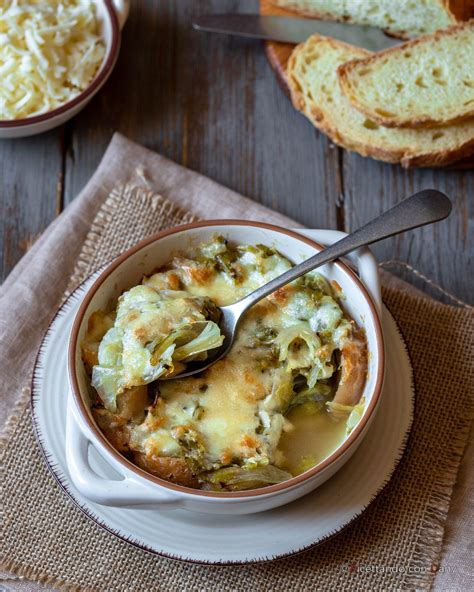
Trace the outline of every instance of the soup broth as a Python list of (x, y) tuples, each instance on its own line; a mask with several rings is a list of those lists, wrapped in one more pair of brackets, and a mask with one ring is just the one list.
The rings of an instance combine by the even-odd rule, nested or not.
[(346, 419), (336, 418), (324, 409), (311, 409), (311, 406), (303, 405), (292, 410), (287, 416), (293, 427), (291, 431), (282, 434), (278, 448), (282, 452), (284, 459), (282, 466), (293, 475), (298, 475), (323, 461), (343, 442), (346, 436)]

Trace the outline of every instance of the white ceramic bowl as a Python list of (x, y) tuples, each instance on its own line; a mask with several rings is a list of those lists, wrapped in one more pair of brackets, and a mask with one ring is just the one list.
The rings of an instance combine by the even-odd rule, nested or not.
[(0, 139), (24, 137), (39, 134), (62, 124), (71, 118), (84, 108), (91, 99), (100, 89), (109, 77), (117, 60), (120, 48), (121, 38), (121, 30), (128, 16), (130, 0), (94, 0), (97, 10), (97, 14), (105, 44), (105, 55), (101, 66), (95, 77), (87, 88), (73, 99), (55, 109), (43, 114), (27, 118), (12, 120), (0, 120)]
[[(74, 321), (69, 342), (68, 363), (69, 379), (71, 388), (67, 423), (66, 452), (70, 477), (80, 492), (91, 501), (111, 506), (180, 508), (209, 513), (253, 513), (276, 507), (294, 500), (315, 489), (335, 473), (353, 454), (365, 436), (379, 403), (384, 371), (383, 339), (379, 315), (381, 309), (380, 290), (375, 259), (365, 248), (356, 255), (360, 275), (370, 286), (371, 296), (357, 275), (341, 262), (325, 265), (319, 269), (328, 279), (337, 281), (344, 291), (346, 311), (365, 329), (369, 351), (369, 372), (363, 395), (367, 403), (361, 420), (344, 442), (323, 462), (302, 474), (283, 483), (250, 491), (219, 493), (189, 489), (153, 476), (134, 465), (113, 448), (96, 425), (90, 411), (90, 385), (81, 358), (80, 346), (91, 312), (109, 307), (123, 291), (139, 283), (144, 274), (149, 274), (167, 262), (176, 251), (197, 245), (218, 233), (237, 243), (262, 243), (276, 248), (295, 263), (300, 263), (323, 248), (301, 234), (275, 226), (254, 222), (227, 220), (196, 223), (167, 230), (145, 240), (112, 262), (100, 275), (85, 295)], [(88, 455), (89, 443), (93, 445), (117, 472), (120, 480), (113, 480), (99, 476), (90, 466)], [(321, 240), (328, 244), (340, 239), (342, 232), (322, 231)]]

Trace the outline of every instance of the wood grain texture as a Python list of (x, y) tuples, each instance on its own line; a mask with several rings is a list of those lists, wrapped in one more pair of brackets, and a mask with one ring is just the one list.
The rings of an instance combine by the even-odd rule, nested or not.
[(214, 12), (258, 11), (258, 1), (218, 0), (142, 0), (133, 4), (130, 18), (124, 30), (121, 55), (111, 78), (86, 109), (61, 129), (33, 138), (0, 142), (0, 200), (2, 257), (0, 261), (0, 272), (3, 278), (22, 254), (33, 237), (43, 230), (59, 209), (73, 200), (96, 168), (115, 130), (262, 203), (279, 210), (309, 226), (350, 229), (398, 201), (413, 189), (430, 186), (444, 190), (454, 198), (456, 209), (450, 219), (431, 229), (420, 230), (381, 245), (376, 252), (384, 259), (397, 257), (415, 266), (463, 299), (472, 300), (472, 239), (474, 227), (474, 174), (470, 171), (407, 171), (347, 153), (334, 146), (295, 111), (281, 90), (259, 42), (196, 32), (191, 29), (192, 18), (199, 14)]
[(0, 266), (0, 283), (5, 278), (17, 262), (54, 218), (60, 210), (63, 178), (62, 133), (61, 130), (30, 138), (0, 141), (0, 245), (1, 249)]
[[(335, 225), (339, 159), (326, 141), (297, 114), (280, 91), (258, 41), (242, 40), (220, 35), (209, 35), (195, 31), (190, 27), (193, 17), (203, 13), (249, 9), (250, 3), (218, 0), (195, 2), (160, 1), (135, 3), (124, 32), (121, 54), (114, 73), (104, 89), (75, 120), (66, 162), (66, 203), (73, 198), (91, 175), (115, 130), (260, 202), (280, 210), (311, 225)], [(297, 132), (300, 142), (288, 141)], [(306, 170), (304, 175), (292, 173)]]
[[(292, 52), (295, 46), (292, 44), (269, 41), (265, 43), (265, 52), (270, 63), (285, 94), (289, 97), (290, 93), (287, 83), (286, 74), (287, 63)], [(294, 17), (297, 16), (294, 12), (288, 11), (280, 7), (273, 5), (270, 0), (260, 0), (260, 11), (261, 15)]]
[[(345, 152), (343, 162), (345, 227), (348, 231), (356, 228), (378, 214), (399, 202), (405, 196), (425, 188), (435, 188), (446, 193), (453, 200), (453, 212), (449, 218), (437, 224), (412, 231), (385, 241), (373, 247), (379, 261), (398, 260), (408, 263), (439, 284), (468, 302), (474, 304), (472, 291), (474, 272), (473, 241), (474, 231), (474, 175), (472, 171), (443, 171), (436, 169), (415, 169), (406, 171), (394, 166), (361, 157), (353, 153)], [(412, 273), (392, 268), (391, 271), (401, 271), (400, 275), (421, 288), (425, 288), (424, 282), (420, 282)]]

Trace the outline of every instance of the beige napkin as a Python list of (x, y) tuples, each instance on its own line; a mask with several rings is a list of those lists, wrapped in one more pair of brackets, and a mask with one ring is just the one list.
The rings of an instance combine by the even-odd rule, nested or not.
[[(99, 168), (81, 195), (51, 227), (15, 269), (0, 290), (0, 360), (3, 382), (0, 412), (4, 418), (12, 410), (20, 386), (28, 381), (17, 379), (28, 375), (40, 339), (64, 291), (92, 222), (104, 199), (118, 183), (131, 181), (148, 187), (201, 218), (218, 217), (257, 219), (292, 227), (298, 224), (202, 177), (132, 143), (116, 134)], [(437, 574), (438, 589), (468, 589), (470, 573), (470, 558), (468, 541), (473, 540), (469, 528), (472, 523), (472, 504), (467, 495), (468, 474), (465, 470), (462, 482), (455, 495), (456, 507), (447, 527), (448, 538), (441, 564), (448, 566), (455, 572)], [(406, 284), (396, 283), (401, 297), (405, 298), (410, 289)], [(450, 308), (437, 305), (447, 319), (451, 315)], [(28, 347), (24, 346), (26, 334), (28, 339)], [(441, 515), (438, 520), (445, 521)]]

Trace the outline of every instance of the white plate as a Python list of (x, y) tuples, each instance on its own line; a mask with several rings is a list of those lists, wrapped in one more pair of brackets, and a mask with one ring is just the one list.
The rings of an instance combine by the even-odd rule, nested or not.
[[(393, 318), (386, 308), (383, 312), (383, 325), (386, 348), (386, 378), (379, 410), (369, 432), (353, 457), (336, 475), (315, 491), (292, 503), (274, 510), (251, 515), (219, 517), (180, 510), (121, 509), (97, 505), (80, 495), (69, 479), (65, 456), (65, 432), (68, 384), (66, 354), (70, 327), (79, 303), (92, 278), (74, 292), (53, 320), (40, 348), (35, 368), (32, 386), (32, 408), (35, 431), (48, 467), (63, 490), (80, 509), (95, 522), (121, 539), (150, 552), (178, 560), (214, 564), (232, 564), (262, 562), (284, 557), (306, 550), (334, 535), (358, 517), (375, 498), (389, 480), (404, 451), (413, 416), (414, 396), (411, 365), (403, 340)], [(91, 465), (101, 476), (118, 477), (97, 451), (91, 447)]]

